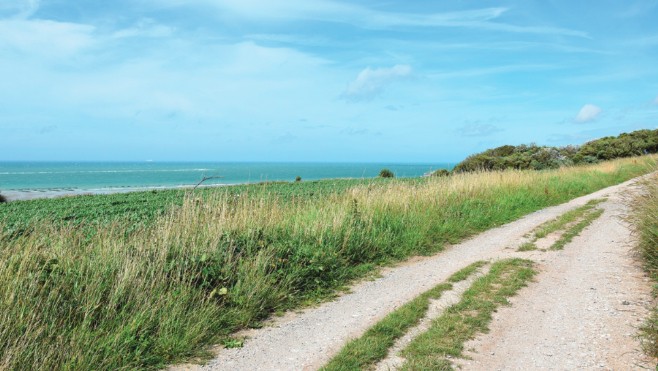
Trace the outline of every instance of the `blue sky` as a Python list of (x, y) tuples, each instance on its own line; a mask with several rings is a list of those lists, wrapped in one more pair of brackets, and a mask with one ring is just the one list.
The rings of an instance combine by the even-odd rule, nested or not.
[(535, 143), (549, 145), (578, 144), (598, 137), (658, 126), (658, 0), (624, 1), (463, 1), (209, 0), (124, 0), (108, 1), (38, 0), (0, 0), (0, 160), (134, 160), (455, 162), (472, 153), (503, 144)]

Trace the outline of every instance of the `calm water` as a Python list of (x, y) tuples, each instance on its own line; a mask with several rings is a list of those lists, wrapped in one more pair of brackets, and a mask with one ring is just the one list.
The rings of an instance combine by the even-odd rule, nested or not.
[(234, 184), (265, 181), (293, 181), (296, 176), (301, 176), (303, 180), (313, 180), (329, 178), (363, 178), (376, 177), (382, 168), (389, 168), (399, 177), (418, 177), (430, 171), (442, 168), (450, 169), (455, 165), (448, 163), (422, 164), (331, 163), (214, 163), (202, 162), (196, 163), (148, 162), (112, 163), (102, 162), (0, 162), (0, 190), (88, 190), (116, 188), (172, 187), (197, 184), (204, 176), (221, 176), (221, 178), (207, 181), (203, 184)]

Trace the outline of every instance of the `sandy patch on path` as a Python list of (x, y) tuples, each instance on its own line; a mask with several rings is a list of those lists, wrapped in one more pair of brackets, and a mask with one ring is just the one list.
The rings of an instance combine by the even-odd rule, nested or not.
[[(554, 218), (595, 198), (608, 197), (626, 192), (632, 181), (604, 189), (561, 205), (544, 209), (511, 223), (485, 232), (465, 242), (451, 247), (438, 255), (383, 271), (380, 279), (358, 283), (348, 293), (331, 302), (274, 320), (272, 326), (253, 331), (241, 349), (220, 349), (216, 358), (201, 368), (216, 370), (311, 370), (319, 368), (335, 355), (346, 342), (361, 335), (366, 330), (389, 313), (410, 300), (440, 283), (462, 268), (479, 260), (498, 259), (513, 256), (527, 258), (546, 263), (546, 259), (552, 259), (551, 254), (576, 254), (579, 249), (567, 248), (563, 251), (553, 252), (536, 251), (523, 253), (514, 251), (524, 240), (524, 236), (541, 224)], [(533, 312), (529, 321), (540, 321), (545, 312)], [(556, 306), (560, 307), (559, 290), (550, 292)], [(526, 346), (525, 351), (531, 354), (536, 351), (526, 342), (522, 341)], [(612, 281), (601, 286), (616, 291)], [(171, 369), (196, 369), (202, 366), (186, 366)], [(589, 277), (582, 277), (581, 284), (587, 286)], [(608, 222), (619, 225), (619, 220), (606, 218)], [(617, 290), (620, 294), (628, 292), (627, 288)], [(607, 238), (594, 243), (607, 244)], [(518, 300), (523, 301), (525, 296), (521, 293)], [(539, 334), (528, 334), (534, 337), (544, 337)], [(600, 293), (601, 298), (608, 298), (607, 294)], [(632, 299), (639, 304), (644, 299)], [(624, 341), (634, 341), (629, 335)], [(616, 277), (625, 277), (622, 271)], [(557, 308), (549, 307), (549, 313)], [(605, 277), (594, 277), (599, 281)], [(575, 292), (580, 298), (583, 293)], [(558, 273), (555, 279), (562, 279)], [(520, 324), (523, 330), (527, 324)], [(631, 296), (624, 295), (625, 301)], [(621, 315), (614, 319), (620, 321)], [(617, 308), (610, 306), (610, 311)], [(629, 262), (624, 265), (632, 267)]]

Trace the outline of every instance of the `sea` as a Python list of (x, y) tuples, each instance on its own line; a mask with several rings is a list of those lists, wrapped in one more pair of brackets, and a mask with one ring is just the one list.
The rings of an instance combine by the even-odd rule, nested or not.
[(264, 182), (265, 181), (294, 181), (297, 176), (305, 180), (315, 180), (331, 178), (375, 178), (383, 168), (391, 169), (397, 177), (418, 177), (438, 169), (452, 169), (455, 164), (449, 163), (280, 163), (254, 162), (166, 162), (146, 161), (144, 162), (0, 162), (0, 191), (103, 191), (160, 188), (169, 188), (193, 186), (206, 177), (210, 177), (203, 185), (225, 185)]

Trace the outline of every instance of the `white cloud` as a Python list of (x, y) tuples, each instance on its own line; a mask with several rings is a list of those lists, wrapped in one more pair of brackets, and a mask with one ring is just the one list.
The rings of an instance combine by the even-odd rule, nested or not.
[(93, 34), (96, 29), (92, 26), (81, 24), (51, 21), (47, 20), (0, 20), (0, 47), (6, 47), (12, 50), (19, 51), (24, 53), (43, 56), (50, 55), (63, 56), (73, 54), (84, 48), (91, 46), (94, 42), (94, 38)]
[(658, 96), (654, 99), (653, 103), (656, 105), (658, 105)]
[(592, 121), (596, 119), (602, 111), (601, 107), (591, 104), (585, 104), (580, 110), (575, 119), (576, 122), (583, 123)]
[(360, 72), (356, 79), (349, 84), (343, 95), (344, 99), (355, 101), (370, 100), (379, 94), (389, 85), (395, 81), (408, 77), (412, 72), (412, 68), (408, 65), (396, 65), (390, 68), (383, 68), (373, 69), (369, 67)]

